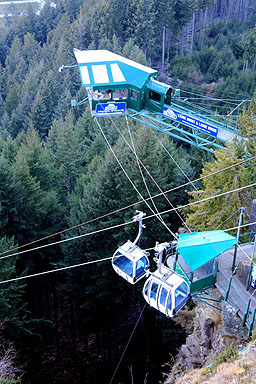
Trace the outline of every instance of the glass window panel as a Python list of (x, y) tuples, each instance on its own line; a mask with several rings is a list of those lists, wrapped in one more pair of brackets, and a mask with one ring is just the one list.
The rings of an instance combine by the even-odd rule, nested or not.
[(149, 266), (148, 259), (147, 261), (146, 257), (142, 257), (142, 258), (138, 260), (136, 268), (136, 278), (137, 278), (141, 277), (144, 273), (145, 275), (145, 270), (147, 270)]
[[(113, 264), (119, 268), (120, 270), (126, 274), (131, 277), (133, 276), (133, 262), (119, 252), (118, 251), (113, 260)], [(120, 255), (122, 256), (119, 256)]]
[(154, 100), (152, 101), (160, 102), (161, 100), (161, 94), (158, 93), (151, 90), (149, 93), (149, 99)]
[(148, 293), (149, 281), (148, 281), (145, 286), (144, 291), (144, 295), (147, 296), (148, 296)]
[(131, 97), (133, 99), (137, 100), (138, 96), (138, 92), (134, 90), (131, 90), (130, 98)]
[(161, 291), (159, 303), (163, 306), (167, 305), (166, 304), (166, 301), (168, 293), (168, 290), (163, 287)]
[(150, 297), (152, 299), (156, 301), (157, 297), (157, 293), (159, 285), (157, 283), (153, 282), (151, 286)]
[(111, 69), (113, 78), (114, 83), (115, 82), (122, 82), (126, 81), (126, 80), (118, 64), (116, 63), (112, 64), (110, 64)]
[(107, 71), (107, 68), (105, 64), (100, 64), (102, 65), (92, 65), (92, 72), (94, 77), (94, 81), (96, 84), (99, 83), (109, 83), (109, 79)]
[(172, 295), (169, 296), (168, 305), (168, 310), (171, 311), (172, 311)]
[(90, 85), (90, 81), (89, 74), (87, 66), (81, 66), (79, 67), (80, 69), (83, 85)]
[(111, 90), (96, 90), (94, 91), (93, 92), (93, 99), (96, 100), (107, 100), (111, 99)]
[(114, 100), (118, 100), (127, 99), (128, 97), (128, 89), (115, 89), (113, 92), (113, 98)]
[(175, 291), (175, 310), (177, 311), (187, 299), (188, 295), (188, 288), (185, 282), (183, 282)]

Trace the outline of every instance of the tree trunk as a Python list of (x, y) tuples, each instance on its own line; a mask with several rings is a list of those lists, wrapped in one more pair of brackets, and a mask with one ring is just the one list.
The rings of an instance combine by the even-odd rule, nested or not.
[(74, 357), (75, 355), (75, 322), (75, 312), (74, 303), (71, 297), (70, 306), (70, 330), (72, 346), (72, 351)]
[(161, 73), (164, 74), (164, 67), (165, 51), (165, 37), (166, 35), (165, 30), (165, 26), (163, 27), (162, 42), (162, 58)]
[(54, 313), (55, 331), (55, 340), (57, 352), (58, 355), (59, 347), (59, 327), (58, 310), (58, 300), (56, 284), (53, 291), (53, 301)]
[(190, 54), (191, 56), (193, 52), (194, 38), (195, 22), (195, 12), (193, 12), (193, 15), (191, 28), (191, 32), (190, 47)]
[(204, 41), (205, 28), (206, 24), (207, 8), (206, 8), (203, 14), (202, 19), (201, 35), (200, 38), (200, 50), (202, 50), (203, 49)]
[(243, 68), (243, 73), (247, 71), (248, 67), (248, 59), (244, 59)]
[(170, 59), (170, 51), (171, 37), (170, 28), (168, 28), (167, 31), (167, 63), (169, 63)]
[(255, 53), (253, 65), (253, 72), (255, 72), (256, 64), (256, 53)]

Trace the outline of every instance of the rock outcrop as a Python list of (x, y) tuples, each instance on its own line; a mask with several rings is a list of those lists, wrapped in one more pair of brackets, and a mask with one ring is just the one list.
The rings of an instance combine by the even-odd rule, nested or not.
[[(210, 365), (216, 356), (221, 353), (227, 345), (237, 346), (242, 345), (246, 338), (246, 329), (242, 328), (240, 319), (235, 308), (225, 301), (210, 301), (208, 302), (218, 308), (218, 310), (200, 301), (196, 301), (196, 306), (190, 311), (186, 308), (179, 312), (174, 320), (185, 328), (188, 334), (186, 342), (181, 348), (178, 354), (170, 375), (168, 375), (168, 380), (164, 383), (176, 383), (183, 374), (194, 368)], [(217, 289), (211, 291), (210, 299), (220, 300), (220, 295)]]

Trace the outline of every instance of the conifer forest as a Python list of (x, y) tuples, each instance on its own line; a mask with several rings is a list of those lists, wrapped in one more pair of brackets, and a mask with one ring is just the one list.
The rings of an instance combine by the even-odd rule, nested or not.
[[(157, 70), (159, 80), (191, 95), (204, 96), (217, 107), (222, 99), (223, 115), (231, 112), (227, 99), (246, 100), (238, 120), (238, 128), (241, 135), (247, 137), (246, 143), (238, 140), (231, 143), (229, 150), (217, 149), (214, 154), (158, 132), (145, 125), (129, 119), (129, 125), (138, 155), (163, 191), (186, 185), (167, 194), (171, 204), (176, 207), (256, 182), (256, 163), (240, 165), (213, 178), (204, 178), (194, 186), (186, 182), (238, 162), (246, 156), (256, 156), (256, 120), (250, 117), (256, 115), (256, 1), (250, 0), (47, 0), (39, 13), (30, 4), (23, 14), (14, 11), (0, 19), (0, 298), (0, 382), (8, 384), (25, 383), (83, 384), (128, 383), (164, 383), (164, 374), (170, 367), (186, 337), (186, 331), (173, 320), (146, 306), (141, 293), (143, 282), (131, 286), (113, 271), (110, 258), (119, 245), (136, 237), (138, 224), (122, 225), (131, 220), (137, 210), (152, 214), (141, 198), (156, 195), (160, 192), (145, 171), (143, 179), (135, 157), (110, 121), (103, 116), (99, 121), (108, 141), (136, 188), (132, 186), (107, 144), (92, 116), (88, 102), (72, 108), (71, 99), (82, 100), (86, 98), (77, 67), (58, 71), (61, 65), (75, 65), (73, 49), (88, 50), (106, 49)], [(255, 195), (252, 188), (181, 209), (178, 213), (193, 230), (212, 230), (225, 221), (224, 229), (236, 226), (238, 217), (231, 214), (241, 206), (250, 208)], [(156, 242), (171, 241), (171, 235), (158, 219), (154, 217), (146, 221), (139, 245), (144, 249), (153, 249)], [(174, 210), (164, 216), (165, 224), (175, 233), (185, 226)], [(114, 117), (115, 123), (129, 141), (125, 117)], [(154, 200), (160, 213), (171, 208), (162, 195)], [(103, 261), (44, 275), (39, 273), (108, 258)], [(156, 138), (161, 138), (165, 151)], [(24, 278), (35, 273), (39, 276)]]

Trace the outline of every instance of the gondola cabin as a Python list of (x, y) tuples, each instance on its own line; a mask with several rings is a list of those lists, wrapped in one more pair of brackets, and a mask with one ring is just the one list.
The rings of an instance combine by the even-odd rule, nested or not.
[(168, 317), (173, 317), (186, 303), (190, 297), (190, 290), (189, 286), (185, 280), (178, 274), (172, 271), (168, 268), (162, 265), (161, 269), (157, 269), (146, 281), (143, 290), (143, 296), (147, 303), (152, 307), (158, 310), (164, 314)]
[(175, 258), (171, 257), (167, 263), (170, 268), (177, 273), (178, 273), (189, 283), (191, 295), (192, 294), (214, 286), (216, 282), (218, 267), (218, 256), (234, 245), (237, 241), (236, 238), (221, 230), (215, 231), (206, 231), (180, 234)]
[[(143, 296), (149, 305), (169, 317), (173, 317), (186, 303), (193, 294), (214, 286), (216, 281), (218, 260), (217, 257), (236, 243), (236, 238), (222, 231), (206, 231), (202, 232), (180, 234), (178, 242), (157, 244), (155, 248), (158, 264), (158, 269), (150, 275), (145, 284), (143, 290)], [(164, 265), (163, 256), (167, 250), (167, 266)], [(176, 251), (173, 253), (174, 246), (176, 246)]]
[[(139, 112), (146, 108), (148, 110), (152, 112), (162, 112), (164, 104), (170, 105), (171, 99), (175, 94), (175, 90), (169, 86), (156, 80), (157, 75), (157, 71), (148, 67), (106, 50), (93, 50), (81, 51), (74, 48), (74, 53), (78, 64), (82, 85), (87, 91), (90, 104), (93, 115), (97, 116), (106, 115), (121, 115), (126, 113), (127, 108)], [(75, 100), (72, 104), (75, 105)]]
[(112, 266), (116, 273), (118, 274), (131, 284), (134, 284), (147, 275), (150, 267), (147, 252), (143, 250), (129, 240), (125, 244), (119, 247), (114, 254), (112, 260)]

